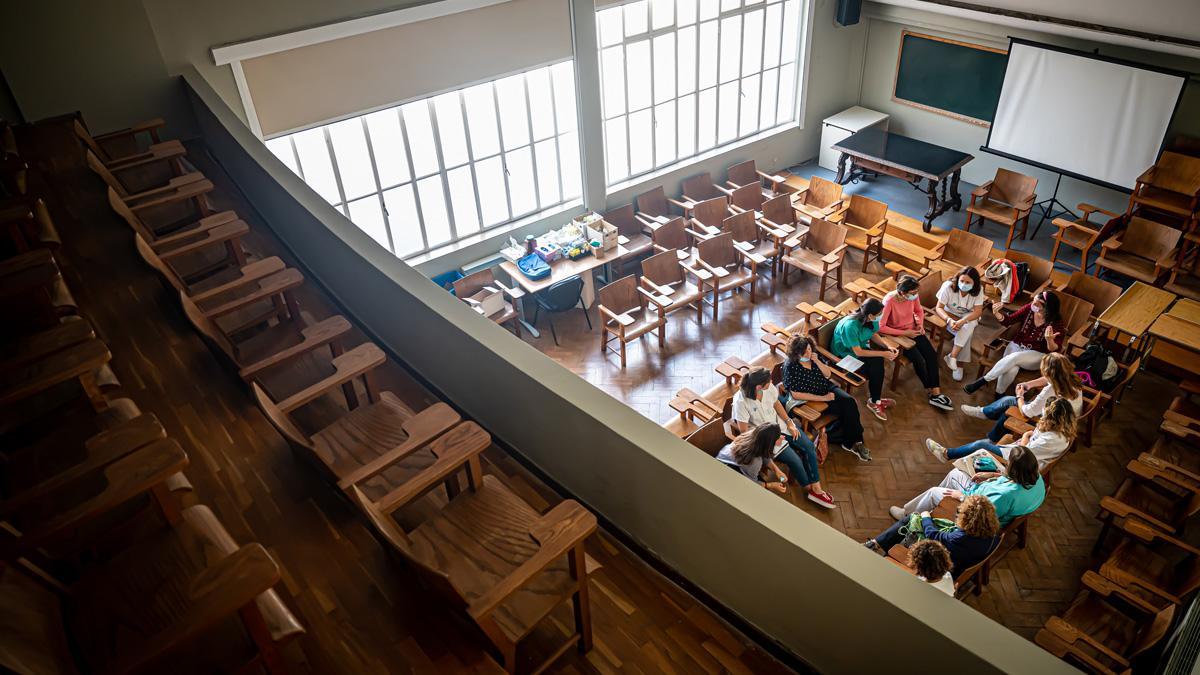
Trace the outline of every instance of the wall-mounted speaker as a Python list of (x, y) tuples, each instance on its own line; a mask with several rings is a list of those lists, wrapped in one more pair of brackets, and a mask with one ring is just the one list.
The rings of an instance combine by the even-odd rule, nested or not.
[(862, 0), (838, 0), (835, 19), (837, 23), (843, 26), (847, 26), (857, 24), (860, 19)]

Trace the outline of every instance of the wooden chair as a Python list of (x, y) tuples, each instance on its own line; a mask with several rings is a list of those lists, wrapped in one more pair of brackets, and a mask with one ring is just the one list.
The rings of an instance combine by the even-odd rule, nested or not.
[(670, 211), (670, 206), (662, 186), (658, 186), (652, 189), (640, 194), (635, 197), (635, 215), (643, 224), (652, 230), (665, 223), (673, 217)]
[(1124, 536), (1097, 571), (1100, 576), (1128, 590), (1158, 609), (1169, 606), (1182, 607), (1200, 587), (1200, 549), (1170, 535), (1161, 532), (1134, 518), (1120, 522), (1118, 526)]
[(1161, 154), (1155, 164), (1137, 178), (1127, 209), (1127, 215), (1134, 215), (1136, 209), (1147, 209), (1168, 214), (1178, 219), (1183, 223), (1193, 218), (1200, 207), (1200, 158), (1167, 151)]
[[(173, 170), (159, 179), (148, 183), (143, 182), (135, 183), (122, 179), (121, 175), (132, 167), (119, 167), (111, 170), (89, 149), (86, 153), (87, 165), (135, 211), (158, 208), (177, 202), (182, 198), (199, 200), (201, 196), (213, 190), (215, 186), (199, 172), (191, 172), (176, 176)], [(202, 216), (212, 215), (204, 201)], [(156, 159), (151, 162), (165, 162), (170, 163), (170, 159)]]
[(161, 117), (144, 121), (127, 128), (93, 136), (79, 116), (72, 123), (73, 131), (79, 140), (100, 159), (105, 163), (122, 162), (151, 153), (153, 148), (165, 143), (174, 146), (178, 141), (162, 141), (158, 132), (166, 123)]
[(108, 192), (110, 205), (130, 226), (140, 240), (150, 248), (155, 255), (168, 264), (181, 279), (200, 280), (223, 268), (246, 266), (247, 258), (242, 241), (249, 233), (249, 226), (232, 211), (225, 211), (188, 223), (176, 222), (169, 235), (155, 230), (109, 188)]
[[(406, 576), (413, 570), (432, 592), (442, 597), (447, 607), (477, 628), (500, 654), (500, 662), (508, 673), (518, 672), (518, 648), (525, 638), (568, 598), (573, 603), (574, 631), (532, 672), (541, 672), (573, 645), (583, 654), (592, 648), (588, 576), (600, 566), (585, 553), (585, 542), (597, 529), (596, 517), (573, 500), (564, 501), (542, 516), (496, 478), (482, 475), (478, 454), (491, 443), (485, 432), (475, 427), (482, 441), (469, 451), (449, 451), (436, 457), (435, 462), (401, 487), (380, 497), (370, 497), (357, 485), (349, 485), (350, 494), (390, 553), (405, 563)], [(437, 485), (456, 486), (448, 503), (414, 528), (406, 529), (393, 515)], [(467, 489), (459, 491), (459, 473), (466, 473)]]
[[(135, 193), (131, 193), (96, 160), (94, 155), (89, 154), (93, 161), (92, 167), (105, 181), (114, 194), (109, 199), (123, 202), (156, 237), (177, 231), (228, 222), (237, 218), (229, 212), (213, 213), (205, 196), (214, 189), (213, 184), (198, 173), (192, 173), (172, 179), (164, 186)], [(219, 216), (208, 221), (203, 220), (211, 216)]]
[[(1001, 549), (1005, 543), (1006, 535), (1000, 534), (999, 541), (988, 557), (954, 575), (955, 590), (954, 597), (961, 598), (970, 592), (977, 596), (981, 595), (984, 587), (989, 583), (990, 561)], [(902, 544), (896, 544), (887, 551), (887, 557), (909, 571), (915, 574), (915, 570), (908, 566), (909, 550)]]
[(722, 412), (721, 408), (701, 395), (686, 387), (679, 390), (669, 403), (670, 407), (680, 414), (681, 421), (689, 425), (702, 425), (720, 417)]
[(762, 206), (765, 201), (762, 190), (758, 189), (758, 185), (746, 185), (728, 191), (728, 195), (730, 203), (729, 207), (731, 212), (749, 211), (757, 218), (760, 213), (761, 215)]
[(40, 248), (55, 250), (61, 246), (62, 241), (44, 200), (40, 198), (19, 198), (11, 202), (7, 200), (0, 205), (0, 225), (4, 228), (15, 253), (21, 253)]
[(1037, 293), (1043, 290), (1049, 285), (1053, 271), (1053, 262), (1036, 255), (1009, 248), (1002, 256), (1014, 263), (1024, 263), (1027, 267), (1028, 272), (1024, 285), (1012, 301), (1004, 304), (1005, 308), (1012, 310), (1029, 303)]
[(758, 265), (766, 265), (772, 272), (769, 294), (773, 295), (780, 256), (780, 248), (775, 239), (764, 235), (772, 230), (762, 228), (756, 220), (753, 211), (744, 211), (725, 218), (722, 225), (722, 230), (733, 235), (734, 245)]
[(604, 220), (617, 228), (619, 235), (625, 237), (626, 241), (622, 245), (627, 249), (628, 253), (617, 261), (616, 265), (618, 269), (616, 274), (622, 274), (625, 264), (653, 252), (653, 243), (650, 237), (644, 231), (647, 227), (636, 217), (633, 204), (623, 206), (603, 213)]
[(745, 286), (749, 287), (750, 301), (753, 305), (756, 301), (755, 288), (759, 275), (758, 262), (734, 245), (732, 235), (726, 232), (706, 240), (698, 242), (696, 246), (697, 255), (695, 261), (690, 267), (694, 270), (702, 270), (713, 276), (711, 282), (713, 290), (711, 300), (713, 312), (712, 317), (715, 322), (718, 318), (720, 294), (730, 290), (739, 290)]
[[(1093, 309), (1090, 302), (1063, 292), (1055, 292), (1060, 302), (1060, 311), (1064, 332), (1063, 344), (1058, 346), (1060, 351), (1066, 355), (1068, 346), (1073, 340), (1077, 342), (1079, 338), (1090, 325)], [(1007, 327), (982, 347), (982, 355), (978, 366), (977, 377), (981, 377), (989, 369), (1001, 358), (1018, 326), (1014, 324)]]
[(651, 233), (651, 237), (654, 249), (658, 252), (674, 251), (679, 260), (686, 260), (691, 258), (692, 241), (687, 231), (687, 226), (684, 218), (677, 216), (660, 226)]
[(963, 229), (968, 232), (974, 221), (981, 225), (984, 221), (989, 220), (1002, 224), (1010, 228), (1004, 248), (1010, 248), (1018, 226), (1020, 227), (1020, 239), (1025, 239), (1030, 214), (1036, 195), (1037, 179), (1007, 170), (999, 167), (994, 178), (975, 188), (972, 192)]
[(1094, 274), (1098, 276), (1101, 269), (1115, 272), (1152, 285), (1157, 285), (1158, 281), (1174, 264), (1182, 232), (1177, 229), (1133, 215), (1129, 220), (1125, 230), (1102, 242), (1100, 255), (1096, 262)]
[(1193, 380), (1183, 380), (1179, 386), (1183, 393), (1173, 399), (1168, 409), (1164, 414), (1164, 424), (1169, 422), (1181, 428), (1200, 433), (1200, 403), (1192, 398), (1200, 392), (1200, 382)]
[[(1077, 208), (1081, 211), (1081, 217), (1073, 221), (1062, 218), (1053, 218), (1052, 223), (1057, 229), (1053, 236), (1055, 243), (1052, 251), (1051, 262), (1061, 264), (1069, 268), (1086, 272), (1090, 264), (1088, 260), (1092, 249), (1099, 242), (1107, 239), (1113, 231), (1124, 223), (1125, 219), (1123, 215), (1085, 203), (1080, 203)], [(1081, 261), (1078, 266), (1068, 262), (1058, 260), (1060, 247), (1065, 246), (1080, 251)], [(1099, 228), (1090, 220), (1093, 214), (1098, 212), (1107, 218)]]
[(186, 172), (182, 159), (186, 154), (186, 149), (179, 140), (162, 141), (154, 140), (158, 134), (153, 133), (150, 144), (145, 146), (139, 144), (135, 137), (138, 133), (131, 130), (120, 140), (112, 137), (107, 150), (88, 132), (78, 118), (73, 123), (74, 132), (78, 139), (111, 171), (124, 171), (150, 166), (166, 161), (175, 175), (182, 175)]
[(780, 266), (784, 285), (789, 285), (788, 272), (793, 268), (815, 275), (819, 282), (818, 299), (823, 301), (828, 287), (834, 284), (838, 289), (842, 288), (842, 271), (847, 245), (848, 228), (842, 225), (832, 223), (819, 217), (813, 217), (810, 222), (808, 232), (801, 242), (794, 238), (785, 242)]
[(1163, 288), (1180, 296), (1200, 301), (1200, 253), (1176, 263), (1172, 268), (1169, 277)]
[[(278, 648), (305, 631), (272, 588), (281, 578), (277, 564), (260, 544), (238, 545), (205, 505), (183, 510), (180, 524), (132, 546), (108, 561), (88, 568), (82, 578), (70, 585), (47, 583), (42, 569), (27, 572), (19, 566), (0, 567), (0, 621), (6, 628), (0, 649), (0, 668), (17, 672), (182, 672), (183, 665), (194, 672), (233, 672), (261, 667), (268, 673), (282, 673), (286, 670)], [(247, 663), (228, 663), (228, 655), (247, 652), (207, 643), (239, 634), (248, 636), (251, 657)], [(223, 627), (237, 625), (236, 634)]]
[(717, 416), (685, 437), (685, 441), (702, 450), (714, 458), (730, 441), (726, 433), (725, 423), (721, 416)]
[(862, 272), (866, 272), (872, 259), (883, 263), (883, 243), (887, 227), (887, 204), (856, 194), (850, 196), (848, 200), (843, 201), (842, 207), (827, 219), (831, 222), (848, 227), (847, 245), (863, 252)]
[[(599, 312), (603, 321), (601, 335), (600, 350), (603, 355), (612, 348), (608, 345), (614, 339), (619, 342), (619, 349), (613, 351), (619, 353), (622, 370), (626, 365), (626, 345), (652, 331), (657, 331), (659, 348), (665, 348), (666, 308), (671, 305), (670, 297), (653, 292), (639, 285), (635, 275), (628, 275), (599, 289)], [(641, 313), (639, 318), (634, 318), (633, 313)]]
[(693, 270), (684, 266), (673, 251), (668, 250), (645, 259), (641, 262), (642, 272), (640, 282), (642, 287), (661, 298), (669, 300), (670, 304), (662, 308), (667, 314), (689, 307), (695, 308), (698, 323), (703, 323), (703, 309), (704, 281), (698, 279), (693, 284), (688, 278), (688, 273)]
[[(833, 355), (829, 350), (837, 321), (826, 321), (812, 332), (815, 342), (814, 349), (820, 357), (828, 364), (837, 364), (841, 359)], [(866, 378), (856, 373), (839, 369), (831, 366), (833, 375), (845, 383), (845, 388), (848, 392), (852, 392), (858, 387), (866, 384)]]
[(1165, 533), (1176, 536), (1180, 535), (1187, 521), (1200, 510), (1200, 480), (1165, 463), (1145, 463), (1135, 458), (1127, 464), (1125, 478), (1112, 495), (1101, 498), (1098, 517), (1104, 525), (1093, 550), (1097, 552), (1103, 547), (1108, 534), (1117, 522), (1131, 518), (1136, 518)]
[(751, 159), (730, 166), (727, 170), (727, 185), (732, 188), (738, 188), (750, 185), (759, 185), (764, 198), (769, 198), (782, 193), (786, 193), (786, 177), (778, 175), (768, 174), (757, 170), (755, 161)]
[(520, 338), (521, 332), (519, 314), (515, 307), (515, 303), (520, 302), (526, 293), (517, 286), (507, 287), (497, 281), (492, 268), (487, 268), (473, 273), (455, 281), (453, 287), (456, 296), (474, 309), (480, 306), (478, 302), (471, 299), (480, 291), (503, 292), (512, 302), (505, 301), (501, 309), (487, 317), (497, 324), (506, 325)]
[(826, 180), (814, 175), (805, 189), (793, 193), (791, 197), (793, 206), (798, 214), (810, 219), (826, 219), (841, 207), (843, 199), (843, 189), (841, 185), (835, 182)]
[(1141, 598), (1092, 572), (1086, 572), (1082, 580), (1084, 589), (1061, 615), (1049, 618), (1035, 636), (1034, 641), (1052, 654), (1089, 672), (1102, 673), (1130, 673), (1135, 662), (1163, 640), (1171, 626), (1174, 616), (1174, 606), (1156, 612)]
[(692, 209), (692, 216), (688, 222), (689, 229), (688, 233), (695, 239), (705, 239), (721, 233), (724, 220), (731, 212), (728, 205), (728, 198), (724, 196), (695, 202)]
[(717, 189), (708, 171), (682, 180), (682, 200), (668, 199), (669, 203), (681, 209), (686, 217), (691, 217), (694, 203), (725, 196)]
[(990, 239), (962, 230), (950, 230), (949, 237), (929, 252), (933, 255), (925, 259), (925, 268), (939, 271), (944, 279), (954, 278), (962, 267), (971, 266), (981, 270), (991, 257), (992, 243)]
[(781, 194), (764, 201), (762, 207), (762, 216), (759, 220), (761, 224), (773, 230), (781, 232), (788, 236), (802, 236), (807, 233), (808, 227), (797, 220), (796, 210), (792, 207), (789, 194)]
[(1123, 291), (1119, 286), (1080, 271), (1072, 272), (1066, 284), (1057, 289), (1062, 292), (1084, 300), (1092, 304), (1093, 318), (1096, 318), (1110, 307), (1120, 296)]

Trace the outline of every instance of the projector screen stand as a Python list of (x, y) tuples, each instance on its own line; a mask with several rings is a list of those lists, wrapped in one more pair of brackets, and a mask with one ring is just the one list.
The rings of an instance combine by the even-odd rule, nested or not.
[[(1068, 214), (1073, 218), (1079, 218), (1075, 213), (1057, 198), (1063, 174), (1058, 172), (1053, 194), (1049, 199), (1043, 200), (1034, 204), (1033, 208), (1041, 207), (1042, 211), (1041, 216), (1030, 238), (1031, 239), (1036, 237), (1042, 225), (1047, 218), (1053, 218), (1063, 214)], [(1054, 209), (1057, 205), (1058, 209)]]

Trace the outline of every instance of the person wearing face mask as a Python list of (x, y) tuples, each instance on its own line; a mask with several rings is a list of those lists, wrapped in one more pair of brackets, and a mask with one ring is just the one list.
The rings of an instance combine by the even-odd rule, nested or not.
[(953, 337), (952, 347), (945, 360), (955, 381), (962, 381), (963, 371), (961, 364), (969, 362), (972, 354), (971, 344), (974, 331), (983, 312), (985, 299), (979, 274), (975, 267), (965, 266), (954, 277), (943, 282), (937, 294), (936, 314), (945, 321), (946, 329)]
[(1032, 370), (1039, 368), (1043, 356), (1061, 349), (1065, 336), (1065, 328), (1061, 319), (1059, 298), (1052, 292), (1042, 291), (1031, 302), (1005, 317), (999, 304), (993, 304), (993, 312), (997, 320), (1004, 326), (1019, 325), (1018, 331), (1010, 340), (1003, 355), (984, 376), (964, 386), (964, 390), (970, 395), (989, 382), (995, 382), (995, 391), (1002, 396), (1014, 380), (1020, 369)]
[(825, 412), (837, 420), (828, 428), (830, 441), (837, 442), (842, 449), (855, 455), (860, 461), (871, 462), (870, 450), (863, 443), (863, 430), (857, 403), (853, 396), (837, 386), (832, 379), (832, 369), (818, 358), (811, 337), (801, 335), (794, 337), (787, 347), (787, 358), (782, 369), (783, 386), (792, 401), (822, 402), (828, 404)]
[(895, 289), (883, 298), (883, 310), (878, 328), (881, 334), (905, 337), (913, 340), (914, 345), (903, 352), (910, 362), (919, 379), (927, 391), (927, 398), (930, 405), (943, 410), (953, 410), (951, 399), (941, 393), (937, 353), (924, 331), (924, 309), (919, 301), (918, 291), (919, 283), (913, 276), (905, 275), (900, 278)]
[(836, 326), (831, 340), (830, 351), (839, 358), (853, 356), (861, 361), (868, 381), (869, 395), (867, 406), (880, 421), (887, 421), (886, 409), (896, 404), (894, 399), (882, 398), (885, 363), (897, 359), (900, 351), (890, 347), (878, 337), (879, 319), (883, 311), (883, 303), (871, 297), (850, 315), (840, 319)]

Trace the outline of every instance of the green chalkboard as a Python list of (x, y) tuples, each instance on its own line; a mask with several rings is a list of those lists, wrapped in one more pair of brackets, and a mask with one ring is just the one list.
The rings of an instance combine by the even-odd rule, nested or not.
[(903, 31), (898, 59), (893, 97), (897, 101), (982, 125), (990, 125), (1001, 91), (1008, 54), (1003, 50), (943, 38)]

